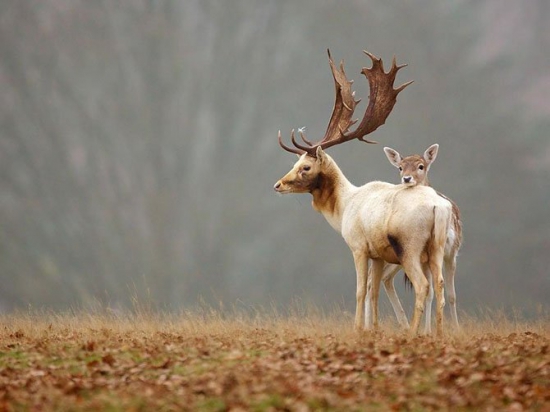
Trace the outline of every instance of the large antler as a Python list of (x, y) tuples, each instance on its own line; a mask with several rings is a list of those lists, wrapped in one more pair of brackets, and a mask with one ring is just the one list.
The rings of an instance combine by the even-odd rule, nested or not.
[(355, 124), (358, 120), (352, 120), (353, 113), (360, 100), (355, 100), (355, 93), (351, 89), (352, 81), (348, 81), (344, 70), (343, 61), (341, 61), (339, 70), (335, 65), (328, 50), (329, 62), (334, 80), (336, 94), (334, 107), (324, 138), (314, 144), (306, 139), (303, 133), (299, 131), (301, 137), (306, 145), (297, 142), (293, 129), (291, 133), (291, 138), (294, 148), (283, 144), (280, 131), (278, 137), (279, 143), (283, 149), (293, 153), (300, 154), (306, 153), (314, 158), (318, 146), (324, 149), (350, 140), (357, 139), (367, 143), (377, 143), (363, 138), (384, 124), (395, 103), (397, 95), (413, 81), (409, 81), (394, 90), (393, 86), (398, 70), (407, 65), (397, 66), (394, 56), (390, 71), (385, 73), (381, 59), (368, 52), (364, 51), (371, 59), (373, 64), (371, 68), (363, 68), (362, 72), (368, 80), (370, 89), (369, 102), (362, 120), (358, 127), (352, 132), (348, 131), (349, 127)]

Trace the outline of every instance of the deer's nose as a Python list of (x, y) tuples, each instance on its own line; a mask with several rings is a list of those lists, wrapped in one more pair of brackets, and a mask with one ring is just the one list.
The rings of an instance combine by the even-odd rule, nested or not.
[(280, 181), (278, 182), (274, 185), (274, 190), (278, 190), (281, 186), (281, 182)]
[(412, 179), (412, 177), (410, 176), (407, 176), (403, 177), (403, 182), (406, 183), (410, 183)]

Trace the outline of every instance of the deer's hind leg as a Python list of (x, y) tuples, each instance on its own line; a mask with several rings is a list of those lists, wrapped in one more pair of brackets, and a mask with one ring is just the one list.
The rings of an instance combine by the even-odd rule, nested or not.
[(456, 268), (456, 254), (450, 258), (446, 256), (444, 260), (445, 272), (444, 279), (445, 277), (445, 284), (446, 292), (450, 307), (451, 319), (453, 325), (457, 330), (459, 327), (457, 312), (456, 296), (455, 285), (455, 281), (454, 283)]
[(436, 299), (436, 334), (440, 337), (443, 333), (443, 312), (445, 303), (444, 290), (444, 281), (442, 271), (442, 264), (441, 260), (434, 259), (429, 262), (430, 270), (432, 274), (432, 286), (435, 293)]
[[(382, 276), (382, 280), (384, 288), (392, 306), (398, 322), (402, 327), (407, 328), (410, 326), (405, 312), (402, 306), (394, 286), (394, 278), (401, 268), (399, 265), (386, 263), (384, 266)], [(368, 329), (372, 328), (372, 312), (371, 308), (372, 284), (373, 277), (372, 272), (372, 265), (369, 265), (369, 272), (367, 286), (367, 291), (365, 307), (365, 328)]]
[(432, 309), (432, 305), (434, 296), (433, 281), (430, 269), (429, 270), (429, 265), (424, 265), (424, 272), (425, 276), (429, 283), (429, 290), (426, 301), (425, 310), (424, 317), (425, 315), (425, 321), (424, 334), (431, 334), (432, 317), (431, 313)]
[(424, 311), (427, 296), (429, 292), (429, 284), (424, 274), (423, 268), (419, 259), (414, 259), (408, 258), (403, 261), (403, 267), (407, 276), (411, 282), (415, 291), (415, 302), (414, 311), (410, 331), (413, 335), (417, 334), (421, 318)]
[(384, 288), (389, 299), (399, 324), (403, 327), (408, 328), (409, 324), (407, 317), (397, 294), (395, 290), (394, 284), (394, 280), (395, 276), (401, 268), (401, 266), (393, 264), (385, 264), (384, 271), (382, 277)]

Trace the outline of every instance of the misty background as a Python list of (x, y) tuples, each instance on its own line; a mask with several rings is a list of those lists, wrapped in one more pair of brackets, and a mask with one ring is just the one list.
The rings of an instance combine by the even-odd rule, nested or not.
[[(465, 239), (459, 259), (456, 280), (459, 310), (474, 314), (486, 307), (534, 316), (550, 307), (550, 262), (550, 4), (547, 0), (349, 1), (308, 0), (304, 1), (202, 0), (168, 1), (2, 0), (0, 12), (0, 311), (30, 307), (62, 309), (98, 302), (111, 307), (130, 307), (134, 299), (144, 299), (169, 310), (190, 307), (198, 303), (284, 307), (297, 298), (328, 309), (338, 306), (355, 309), (355, 274), (352, 256), (342, 239), (310, 205), (310, 195), (277, 196), (271, 187), (297, 159), (280, 148), (276, 138), (278, 129), (287, 139), (291, 129), (305, 126), (310, 140), (322, 137), (332, 111), (334, 90), (325, 50), (329, 47), (336, 62), (344, 58), (346, 71), (362, 101), (356, 114), (362, 116), (369, 88), (360, 70), (371, 62), (361, 51), (366, 49), (390, 63), (393, 56), (410, 66), (400, 71), (395, 85), (415, 80), (400, 96), (386, 124), (370, 136), (380, 145), (350, 142), (328, 151), (356, 186), (372, 180), (398, 181), (398, 172), (387, 160), (381, 148), (389, 145), (404, 155), (423, 152), (430, 144), (440, 143), (440, 151), (430, 173), (431, 184), (461, 206)], [(404, 290), (400, 275), (396, 280), (399, 296), (410, 303), (413, 294)], [(385, 296), (383, 316), (391, 316)]]

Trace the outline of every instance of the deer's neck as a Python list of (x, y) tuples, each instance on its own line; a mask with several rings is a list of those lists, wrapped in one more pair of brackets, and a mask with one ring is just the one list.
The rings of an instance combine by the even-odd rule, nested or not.
[(343, 211), (349, 196), (355, 188), (349, 181), (338, 167), (334, 161), (330, 161), (319, 174), (316, 182), (311, 191), (313, 197), (312, 206), (315, 210), (321, 213), (335, 230), (341, 231), (341, 226)]

